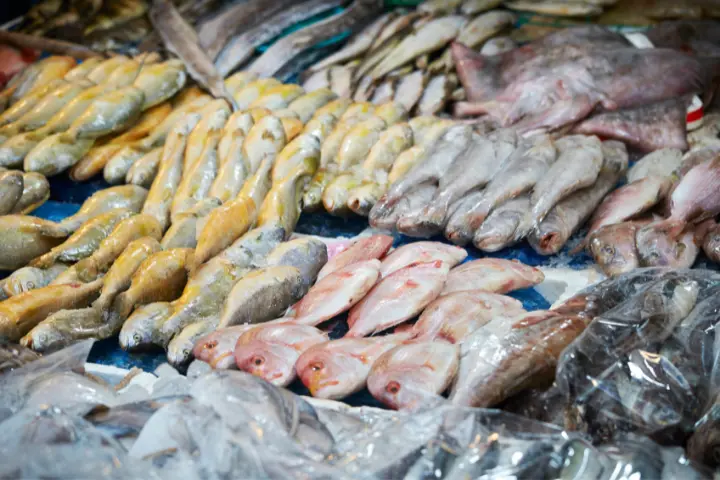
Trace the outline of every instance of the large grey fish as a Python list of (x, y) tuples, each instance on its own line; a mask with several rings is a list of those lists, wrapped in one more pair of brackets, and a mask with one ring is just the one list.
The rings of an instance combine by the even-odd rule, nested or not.
[(446, 238), (457, 244), (467, 244), (472, 238), (474, 233), (496, 206), (529, 191), (546, 173), (556, 159), (556, 149), (550, 137), (545, 135), (538, 135), (527, 140), (520, 142), (517, 149), (507, 161), (501, 171), (496, 174), (484, 191), (481, 198), (461, 217), (456, 215), (453, 223), (449, 222), (445, 230)]
[(321, 269), (325, 266), (328, 260), (328, 256), (327, 247), (324, 242), (313, 238), (298, 238), (281, 244), (277, 247), (267, 256), (266, 263), (267, 266), (288, 266), (297, 268), (302, 276), (304, 288), (309, 289), (315, 282)]
[(450, 205), (458, 200), (474, 189), (484, 187), (502, 167), (515, 149), (516, 138), (512, 131), (506, 131), (489, 138), (474, 135), (472, 144), (450, 167), (445, 175), (440, 179), (438, 192), (432, 203), (428, 205), (423, 213), (427, 218), (427, 223), (435, 228), (433, 233), (437, 233), (444, 227)]
[(535, 185), (531, 198), (532, 208), (529, 222), (537, 227), (550, 210), (562, 199), (574, 192), (592, 185), (596, 180), (603, 164), (603, 155), (602, 144), (598, 138), (593, 136), (569, 136), (561, 139), (556, 142), (559, 152), (558, 158), (543, 177)]
[(530, 234), (528, 239), (531, 246), (539, 253), (544, 255), (555, 254), (562, 248), (573, 233), (578, 230), (595, 209), (604, 196), (614, 187), (627, 169), (628, 159), (624, 144), (616, 141), (608, 141), (603, 144), (605, 155), (605, 161), (603, 167), (594, 184), (567, 196), (558, 202), (548, 213), (543, 220)]
[(236, 105), (234, 98), (227, 90), (223, 80), (204, 50), (200, 47), (198, 38), (194, 30), (182, 17), (170, 0), (153, 0), (149, 15), (153, 25), (162, 38), (166, 47), (182, 59), (189, 73), (195, 80), (206, 88), (217, 98), (224, 98), (232, 105)]
[(348, 30), (353, 30), (359, 28), (381, 10), (382, 6), (378, 0), (355, 0), (350, 7), (341, 12), (326, 19), (299, 30), (277, 41), (256, 60), (250, 66), (249, 70), (256, 73), (262, 77), (268, 77), (277, 73), (299, 54), (308, 48)]
[(448, 129), (440, 139), (425, 156), (424, 160), (402, 178), (395, 182), (388, 191), (374, 206), (371, 213), (371, 217), (382, 217), (393, 208), (404, 195), (417, 186), (428, 181), (438, 181), (447, 171), (452, 164), (469, 146), (472, 138), (472, 130), (469, 126), (457, 125)]
[(486, 252), (496, 252), (513, 244), (518, 241), (516, 231), (526, 217), (530, 210), (530, 197), (527, 193), (508, 201), (496, 208), (486, 219), (475, 233), (473, 239), (473, 244), (479, 249)]
[[(342, 4), (342, 0), (310, 0), (302, 2), (292, 2), (282, 10), (274, 14), (269, 20), (239, 34), (230, 39), (215, 60), (216, 68), (221, 75), (226, 75), (247, 61), (254, 54), (256, 47), (276, 37), (289, 27), (317, 14)], [(310, 90), (303, 85), (306, 90)]]

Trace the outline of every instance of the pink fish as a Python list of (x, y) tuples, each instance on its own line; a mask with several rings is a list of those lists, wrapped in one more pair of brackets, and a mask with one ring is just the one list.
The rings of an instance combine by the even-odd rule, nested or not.
[(483, 258), (459, 266), (450, 271), (442, 295), (446, 295), (453, 292), (472, 290), (483, 290), (496, 293), (505, 293), (515, 290), (530, 287), (540, 283), (545, 279), (541, 271), (533, 267), (525, 265), (516, 260), (509, 260), (490, 258)]
[(330, 399), (341, 399), (354, 393), (365, 387), (367, 379), (373, 364), (382, 354), (410, 338), (410, 334), (397, 334), (370, 338), (344, 338), (323, 343), (314, 346), (305, 351), (297, 360), (295, 367), (298, 376), (314, 397)]
[(307, 325), (317, 325), (349, 309), (365, 297), (375, 284), (379, 277), (380, 261), (375, 259), (351, 264), (331, 273), (315, 284), (304, 298), (293, 307), (295, 314), (295, 323)]
[(298, 358), (304, 351), (313, 346), (328, 341), (327, 334), (311, 326), (292, 324), (283, 324), (279, 325), (264, 325), (258, 326), (242, 334), (239, 338), (235, 347), (234, 353), (236, 365), (239, 369), (264, 379), (274, 385), (283, 387), (289, 385), (295, 378), (295, 364)]
[(415, 341), (427, 342), (432, 341), (446, 341), (454, 344), (462, 342), (467, 336), (484, 325), (497, 316), (515, 316), (525, 311), (521, 302), (508, 296), (475, 290), (473, 291), (455, 292), (437, 299), (426, 307), (419, 319), (413, 327), (413, 331), (416, 336)]
[(380, 281), (368, 294), (365, 298), (351, 309), (348, 318), (349, 330), (347, 337), (362, 337), (385, 330), (414, 317), (439, 295), (442, 290), (448, 275), (448, 266), (443, 262), (438, 260), (431, 263), (423, 263), (412, 265), (397, 271)]
[(459, 346), (433, 341), (432, 343), (415, 343), (398, 346), (384, 353), (374, 364), (367, 381), (368, 389), (374, 398), (393, 409), (413, 409), (421, 405), (425, 400), (441, 394), (449, 387), (457, 372), (459, 364)]
[(318, 281), (333, 272), (353, 263), (367, 260), (378, 259), (384, 256), (391, 247), (393, 242), (393, 237), (386, 235), (375, 235), (368, 237), (359, 239), (345, 250), (331, 258), (321, 270), (318, 275)]
[[(222, 328), (202, 337), (196, 341), (193, 350), (193, 355), (196, 359), (209, 363), (213, 369), (235, 369), (234, 351), (237, 341), (242, 334), (257, 326), (256, 324), (244, 324)], [(284, 318), (263, 324), (291, 322), (292, 318)]]
[(381, 278), (384, 278), (393, 273), (414, 263), (428, 263), (439, 260), (447, 264), (448, 268), (452, 268), (464, 260), (467, 256), (467, 252), (465, 249), (437, 242), (420, 241), (411, 243), (400, 247), (394, 250), (383, 259), (380, 271)]

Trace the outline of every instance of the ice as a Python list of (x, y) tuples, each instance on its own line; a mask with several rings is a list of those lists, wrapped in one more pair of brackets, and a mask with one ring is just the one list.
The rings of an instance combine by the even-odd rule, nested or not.
[(186, 374), (189, 379), (194, 380), (212, 371), (212, 367), (207, 363), (200, 360), (195, 360), (190, 363)]
[(190, 388), (190, 380), (185, 376), (179, 374), (178, 371), (168, 364), (165, 363), (157, 367), (154, 373), (159, 378), (153, 385), (151, 396), (155, 398), (174, 395), (184, 395), (188, 393)]

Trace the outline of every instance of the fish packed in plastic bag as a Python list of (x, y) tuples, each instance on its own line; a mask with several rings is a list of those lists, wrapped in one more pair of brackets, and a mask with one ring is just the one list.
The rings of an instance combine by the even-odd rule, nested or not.
[(439, 398), (415, 411), (393, 412), (367, 408), (347, 409), (331, 402), (317, 405), (249, 374), (236, 371), (213, 371), (196, 364), (188, 377), (179, 375), (166, 365), (155, 371), (160, 379), (141, 396), (138, 384), (116, 389), (80, 373), (92, 342), (84, 342), (44, 357), (0, 377), (0, 400), (4, 406), (0, 424), (8, 439), (0, 447), (0, 478), (79, 478), (210, 479), (233, 478), (256, 479), (403, 479), (525, 478), (612, 479), (621, 470), (626, 478), (672, 478), (695, 479), (710, 478), (710, 474), (688, 461), (681, 449), (662, 447), (648, 439), (632, 436), (594, 448), (582, 434), (567, 432), (559, 427), (498, 410), (455, 407)]

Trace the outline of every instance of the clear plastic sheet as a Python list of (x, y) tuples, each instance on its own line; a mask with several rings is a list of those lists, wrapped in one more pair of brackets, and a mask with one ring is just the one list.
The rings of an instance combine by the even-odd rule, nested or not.
[[(583, 311), (597, 314), (584, 333), (563, 352), (558, 364), (556, 384), (561, 396), (566, 399), (565, 426), (569, 429), (588, 433), (595, 442), (608, 442), (630, 433), (648, 436), (660, 444), (683, 446), (700, 418), (709, 410), (718, 394), (717, 376), (720, 353), (718, 346), (720, 323), (720, 274), (705, 270), (678, 270), (672, 271), (652, 269), (638, 272), (601, 284), (596, 289), (585, 292), (585, 298), (592, 298), (593, 308), (583, 307)], [(582, 304), (575, 298), (575, 307)], [(571, 300), (562, 308), (570, 307)]]

